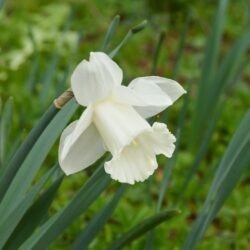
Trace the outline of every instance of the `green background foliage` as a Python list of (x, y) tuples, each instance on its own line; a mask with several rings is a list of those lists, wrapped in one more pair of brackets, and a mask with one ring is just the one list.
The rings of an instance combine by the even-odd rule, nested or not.
[[(213, 181), (229, 164), (236, 173), (239, 162), (223, 163), (231, 161), (230, 157), (220, 162), (225, 152), (250, 103), (249, 86), (250, 82), (249, 45), (249, 5), (246, 0), (230, 1), (226, 9), (227, 1), (189, 1), (185, 0), (171, 1), (120, 1), (112, 0), (76, 1), (72, 0), (56, 1), (16, 1), (6, 0), (0, 11), (0, 111), (0, 174), (5, 173), (6, 167), (17, 148), (56, 96), (69, 87), (70, 75), (75, 66), (92, 51), (104, 50), (109, 53), (119, 44), (130, 28), (147, 18), (148, 22), (146, 29), (130, 37), (114, 58), (124, 70), (124, 85), (135, 77), (155, 74), (177, 80), (189, 93), (156, 119), (167, 123), (170, 130), (179, 136), (178, 149), (173, 159), (169, 160), (159, 157), (159, 167), (154, 176), (145, 182), (124, 188), (104, 175), (93, 177), (94, 167), (72, 176), (62, 177), (58, 169), (49, 176), (50, 182), (37, 191), (32, 189), (35, 198), (42, 194), (48, 203), (32, 203), (33, 196), (26, 197), (26, 202), (18, 208), (23, 209), (26, 203), (31, 205), (16, 229), (29, 235), (36, 225), (26, 224), (25, 215), (28, 219), (34, 213), (38, 214), (34, 223), (42, 224), (65, 207), (76, 193), (81, 197), (93, 197), (94, 203), (86, 207), (85, 213), (75, 211), (71, 213), (63, 212), (61, 216), (70, 226), (53, 239), (49, 249), (76, 249), (85, 237), (90, 237), (92, 230), (98, 233), (91, 243), (89, 249), (105, 249), (116, 241), (122, 233), (126, 232), (146, 218), (166, 209), (178, 208), (181, 212), (132, 244), (126, 249), (180, 249), (195, 230), (191, 228), (197, 218), (204, 211), (211, 198), (206, 196), (213, 189), (218, 195), (214, 199), (220, 203), (221, 189), (217, 189)], [(241, 175), (241, 180), (207, 230), (198, 249), (248, 249), (250, 242), (250, 228), (247, 218), (250, 212), (249, 166)], [(24, 182), (17, 184), (9, 197), (15, 197), (15, 192), (22, 194), (21, 188), (32, 183), (39, 186), (41, 179), (57, 162), (58, 137), (61, 129), (53, 119), (47, 134), (22, 165)], [(76, 118), (83, 112), (74, 103), (69, 103), (57, 121), (64, 119), (60, 126), (65, 126), (73, 113), (77, 109), (71, 120)], [(111, 21), (116, 14), (120, 14), (120, 23), (113, 23), (114, 35), (103, 48), (104, 37)], [(20, 240), (14, 232), (7, 242), (6, 249), (10, 249), (12, 240)], [(230, 144), (235, 150), (243, 143), (244, 134), (237, 144)], [(249, 124), (249, 113), (240, 129), (248, 133), (243, 124)], [(95, 227), (99, 217), (103, 219), (103, 228)], [(53, 149), (39, 149), (47, 142)], [(233, 182), (230, 175), (222, 175), (224, 179)], [(88, 181), (94, 185), (89, 188), (82, 185)], [(154, 217), (148, 222), (151, 226), (158, 219)], [(167, 215), (163, 212), (157, 216), (164, 219)], [(72, 210), (78, 203), (71, 203)], [(107, 188), (101, 193), (101, 185)], [(249, 141), (245, 155), (249, 152)], [(42, 212), (38, 213), (40, 205)], [(25, 173), (29, 173), (26, 180)]]

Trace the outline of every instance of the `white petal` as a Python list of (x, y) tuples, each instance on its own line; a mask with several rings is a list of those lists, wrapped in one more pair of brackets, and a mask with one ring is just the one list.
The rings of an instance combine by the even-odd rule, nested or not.
[(136, 136), (146, 131), (150, 131), (152, 130), (150, 126), (147, 121), (140, 116), (131, 106), (117, 103), (115, 103), (111, 100), (101, 102), (95, 105), (94, 112), (93, 121), (99, 132), (106, 146), (110, 152), (114, 155), (119, 154), (124, 147), (132, 142)]
[(102, 140), (98, 132), (93, 124), (89, 125), (87, 129), (82, 132), (77, 139), (71, 146), (66, 155), (62, 156), (62, 153), (67, 145), (69, 139), (76, 129), (78, 125), (79, 121), (75, 121), (68, 126), (63, 132), (61, 136), (59, 148), (59, 162), (62, 169), (67, 175), (75, 173), (80, 171), (86, 168), (92, 164), (104, 154), (105, 150), (103, 146)]
[(75, 128), (74, 129), (67, 137), (65, 142), (65, 146), (64, 146), (62, 151), (61, 154), (62, 160), (68, 153), (68, 152), (72, 146), (78, 139), (84, 131), (88, 128), (92, 121), (93, 113), (93, 108), (90, 104), (85, 110), (78, 121)]
[(121, 68), (106, 54), (102, 52), (91, 52), (90, 55), (90, 62), (94, 64), (98, 69), (100, 75), (98, 75), (99, 77), (99, 81), (101, 81), (104, 79), (108, 82), (113, 85), (120, 85), (122, 81), (123, 75)]
[(172, 157), (172, 155), (175, 149), (175, 145), (174, 144), (176, 140), (175, 136), (169, 131), (166, 125), (167, 124), (155, 122), (152, 127), (153, 129), (152, 133), (147, 133), (139, 138), (141, 139), (140, 143), (146, 145), (151, 146), (149, 147), (153, 149), (153, 151), (156, 155), (163, 154), (168, 158)]
[(120, 86), (116, 87), (113, 92), (114, 97), (116, 101), (123, 103), (129, 104), (135, 106), (136, 110), (144, 117), (147, 118), (155, 115), (167, 108), (169, 106), (183, 94), (187, 92), (176, 82), (170, 79), (165, 78), (156, 76), (150, 76), (148, 77), (140, 77), (135, 79), (130, 83), (128, 87)]
[(112, 161), (106, 162), (104, 167), (106, 172), (111, 175), (111, 178), (120, 182), (124, 183), (133, 184), (137, 182), (146, 180), (149, 176), (153, 174), (153, 173), (157, 167), (156, 157), (152, 154), (148, 154), (141, 145), (135, 144), (131, 144), (124, 149), (122, 153), (112, 158)]
[(162, 91), (160, 87), (155, 84), (151, 82), (150, 82), (146, 84), (137, 84), (134, 86), (128, 86), (130, 87), (122, 86), (118, 86), (113, 90), (114, 99), (119, 102), (129, 104), (135, 106), (153, 106), (151, 105), (158, 106), (170, 105), (172, 104), (172, 100)]
[(89, 61), (84, 60), (77, 66), (72, 75), (71, 80), (71, 86), (76, 99), (78, 103), (84, 106), (106, 97), (110, 94), (112, 90), (115, 85), (120, 85), (122, 81), (122, 71), (118, 65), (103, 52), (91, 52)]

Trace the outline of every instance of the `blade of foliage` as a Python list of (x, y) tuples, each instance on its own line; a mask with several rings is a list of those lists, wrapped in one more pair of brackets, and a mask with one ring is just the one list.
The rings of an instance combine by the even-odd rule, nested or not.
[(207, 99), (203, 100), (202, 108), (203, 110), (200, 118), (205, 125), (209, 118), (213, 113), (219, 101), (219, 99), (223, 92), (225, 92), (228, 88), (232, 86), (239, 73), (242, 66), (242, 60), (246, 52), (250, 45), (250, 30), (249, 30), (241, 36), (235, 43), (228, 53), (226, 55), (222, 61), (221, 66), (218, 71), (213, 80), (209, 83), (209, 87), (206, 92)]
[(77, 238), (72, 247), (72, 250), (76, 250), (80, 249), (85, 250), (83, 249), (88, 249), (89, 244), (93, 241), (99, 232), (103, 227), (109, 218), (112, 214), (116, 207), (126, 188), (126, 185), (122, 185), (119, 189), (115, 194), (112, 200), (90, 221), (80, 236)]
[(220, 105), (216, 112), (211, 118), (208, 127), (201, 144), (197, 152), (192, 165), (190, 169), (188, 171), (184, 180), (178, 196), (178, 200), (182, 200), (181, 199), (185, 193), (185, 190), (187, 190), (187, 187), (195, 174), (197, 173), (199, 167), (207, 152), (214, 130), (219, 119), (222, 111), (222, 105)]
[[(240, 169), (240, 164), (244, 163), (243, 158), (249, 159), (250, 155), (248, 154), (247, 154), (242, 158), (238, 156), (246, 149), (250, 150), (249, 146), (250, 140), (249, 128), (250, 124), (250, 111), (248, 110), (241, 122), (228, 147), (222, 159), (219, 167), (215, 176), (214, 181), (211, 187), (211, 195), (216, 191), (214, 190), (219, 190), (222, 182), (227, 178), (234, 167), (236, 168), (237, 167), (236, 162), (238, 165), (239, 171)], [(238, 159), (241, 159), (241, 161), (237, 162)], [(231, 176), (234, 177), (236, 176)]]
[[(223, 60), (220, 68), (213, 83), (211, 81), (211, 88), (206, 92), (210, 97), (208, 103), (204, 106), (205, 110), (203, 111), (206, 116), (210, 118), (210, 122), (206, 122), (208, 123), (206, 131), (204, 134), (203, 139), (195, 158), (194, 162), (185, 179), (183, 186), (180, 190), (185, 190), (186, 190), (187, 186), (195, 173), (196, 173), (201, 162), (207, 151), (212, 136), (217, 123), (220, 117), (223, 105), (223, 100), (219, 103), (219, 97), (224, 89), (231, 86), (233, 81), (237, 78), (237, 75), (240, 71), (240, 67), (242, 67), (241, 61), (243, 56), (250, 44), (250, 31), (248, 31), (240, 38), (238, 40)], [(216, 105), (221, 107), (214, 111)], [(179, 193), (182, 195), (185, 193), (182, 191)]]
[(162, 212), (147, 219), (146, 219), (135, 226), (130, 230), (126, 233), (125, 233), (121, 236), (109, 247), (108, 246), (108, 250), (119, 250), (126, 246), (136, 239), (143, 235), (150, 230), (154, 228), (160, 224), (172, 218), (180, 213), (178, 210), (169, 210)]
[[(12, 146), (8, 149), (8, 153), (6, 157), (5, 164), (3, 165), (8, 166), (9, 163), (12, 158), (19, 147), (21, 143), (22, 134), (23, 133), (19, 134), (11, 145)], [(0, 174), (3, 175), (4, 175), (4, 173)], [(6, 172), (6, 169), (5, 170)]]
[(109, 46), (113, 36), (119, 24), (120, 20), (120, 16), (118, 15), (116, 15), (110, 24), (105, 36), (101, 49), (101, 51), (106, 51), (106, 50)]
[(144, 250), (153, 250), (154, 248), (154, 240), (155, 232), (153, 228), (152, 230), (150, 230), (147, 234), (147, 238), (145, 243)]
[(242, 64), (241, 63), (244, 55), (248, 49), (250, 45), (250, 30), (249, 30), (241, 36), (235, 43), (231, 49), (226, 55), (223, 60), (220, 68), (217, 75), (216, 76), (215, 80), (211, 82), (211, 86), (209, 95), (212, 96), (210, 100), (209, 105), (207, 104), (206, 109), (210, 114), (212, 109), (213, 112), (213, 108), (218, 101), (219, 96), (222, 91), (228, 87), (232, 86), (233, 82), (234, 78), (235, 79), (239, 72), (240, 68), (242, 68)]
[(2, 113), (1, 111), (0, 130), (0, 172), (1, 174), (4, 170), (4, 164), (6, 159), (5, 159), (7, 154), (6, 147), (10, 131), (12, 114), (13, 110), (13, 99), (11, 98), (9, 98), (6, 102), (4, 106)]
[(249, 167), (250, 159), (250, 136), (249, 132), (250, 122), (250, 112), (249, 110), (241, 122), (226, 151), (220, 163), (218, 170), (217, 170), (211, 187), (208, 195), (199, 215), (192, 228), (185, 242), (183, 249), (193, 249), (198, 243), (200, 241), (209, 225), (215, 217), (225, 202), (240, 179), (240, 178), (246, 167)]
[(88, 181), (77, 193), (64, 209), (61, 210), (47, 221), (21, 246), (20, 250), (29, 249), (46, 249), (52, 241), (60, 235), (67, 227), (93, 203), (99, 196), (103, 190), (105, 190), (110, 183), (111, 179), (109, 177), (104, 171), (102, 166), (103, 162), (102, 162), (100, 167), (91, 177)]
[(52, 121), (47, 127), (33, 146), (31, 150), (18, 171), (7, 191), (0, 205), (0, 214), (4, 214), (6, 215), (12, 211), (13, 209), (22, 199), (26, 191), (32, 182), (36, 174), (49, 152), (51, 148), (62, 131), (76, 110), (77, 106), (76, 101), (72, 100), (63, 107), (63, 108), (55, 117)]
[(15, 208), (15, 209), (11, 211), (12, 212), (7, 215), (6, 213), (1, 219), (0, 224), (0, 240), (1, 238), (0, 245), (0, 249), (3, 249), (2, 248), (10, 236), (11, 234), (15, 229), (17, 225), (25, 213), (31, 205), (35, 197), (52, 174), (56, 168), (52, 168), (51, 170), (46, 173), (32, 189), (19, 203)]
[(181, 60), (183, 53), (184, 49), (184, 45), (186, 40), (187, 35), (190, 21), (190, 12), (187, 13), (186, 19), (184, 23), (183, 28), (180, 33), (180, 37), (178, 42), (176, 56), (175, 63), (173, 69), (173, 78), (174, 80), (177, 76), (179, 72)]
[(40, 119), (37, 124), (31, 131), (25, 140), (20, 146), (6, 167), (7, 171), (0, 178), (0, 201), (1, 201), (5, 193), (16, 173), (20, 167), (24, 160), (27, 155), (32, 148), (34, 144), (47, 126), (51, 120), (52, 120), (59, 110), (54, 107), (52, 104), (49, 108)]
[(117, 53), (126, 43), (133, 35), (139, 32), (145, 28), (147, 24), (147, 22), (145, 19), (144, 21), (130, 29), (124, 38), (116, 48), (109, 53), (109, 55), (112, 59)]
[(18, 249), (18, 248), (34, 231), (46, 216), (56, 194), (56, 193), (60, 186), (62, 182), (64, 176), (61, 174), (50, 186), (35, 202), (27, 211), (17, 226), (9, 239), (6, 244), (4, 249), (12, 250)]
[(207, 40), (207, 44), (205, 52), (203, 64), (199, 86), (198, 91), (198, 96), (195, 114), (194, 116), (193, 127), (192, 138), (191, 142), (195, 144), (201, 139), (200, 136), (201, 133), (204, 129), (204, 115), (206, 115), (203, 111), (204, 103), (210, 102), (209, 96), (207, 94), (208, 89), (209, 91), (211, 81), (212, 81), (214, 76), (214, 72), (217, 66), (218, 61), (219, 47), (222, 36), (226, 9), (229, 0), (220, 0), (219, 3), (210, 34), (209, 38)]
[(159, 36), (155, 49), (153, 57), (153, 60), (151, 73), (153, 76), (156, 72), (158, 60), (160, 55), (160, 51), (162, 47), (162, 45), (166, 36), (166, 32), (165, 31), (161, 31), (159, 35)]

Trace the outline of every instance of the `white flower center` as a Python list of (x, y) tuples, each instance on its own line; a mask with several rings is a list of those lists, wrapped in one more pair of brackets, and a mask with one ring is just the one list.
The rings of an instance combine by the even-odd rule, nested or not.
[(111, 152), (113, 156), (118, 154), (122, 151), (124, 147), (130, 144), (137, 144), (136, 138), (140, 134), (146, 131), (152, 131), (152, 129), (145, 119), (142, 118), (131, 106), (112, 102), (112, 100), (106, 100), (95, 105), (94, 110), (94, 122), (99, 132), (102, 137), (106, 147)]

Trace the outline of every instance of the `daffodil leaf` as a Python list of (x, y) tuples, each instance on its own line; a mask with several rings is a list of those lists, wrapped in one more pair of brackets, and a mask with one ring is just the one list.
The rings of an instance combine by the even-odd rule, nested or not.
[(192, 178), (197, 172), (201, 162), (203, 159), (206, 153), (214, 131), (216, 125), (220, 117), (222, 110), (223, 106), (221, 104), (217, 109), (216, 113), (212, 116), (210, 122), (204, 135), (203, 141), (202, 142), (197, 152), (196, 153), (194, 160), (191, 166), (186, 175), (181, 188), (180, 189), (178, 197), (178, 200), (180, 200), (183, 196), (185, 194), (185, 190), (187, 190), (187, 187)]
[[(75, 111), (77, 107), (77, 105), (73, 99), (70, 102), (66, 104), (62, 110), (58, 113), (52, 121), (46, 128), (32, 148), (28, 155), (25, 159), (9, 187), (0, 205), (0, 214), (4, 214), (7, 216), (16, 206), (23, 198), (32, 181), (51, 148), (67, 123)], [(31, 146), (30, 144), (27, 146)]]
[(211, 87), (211, 92), (212, 90), (211, 97), (214, 99), (210, 99), (210, 104), (217, 101), (219, 93), (227, 87), (231, 87), (234, 83), (233, 80), (236, 78), (235, 75), (238, 75), (239, 67), (241, 67), (241, 63), (243, 58), (244, 58), (244, 55), (250, 46), (250, 30), (247, 30), (246, 32), (242, 34), (234, 44), (232, 47), (223, 59), (217, 75), (216, 76), (215, 81), (212, 82)]
[(0, 224), (0, 240), (1, 238), (0, 245), (1, 250), (2, 248), (12, 233), (15, 229), (19, 222), (22, 218), (25, 213), (31, 205), (35, 197), (41, 189), (43, 186), (51, 176), (55, 170), (55, 168), (53, 168), (44, 175), (39, 181), (32, 189), (17, 205), (14, 210), (13, 210), (5, 216), (2, 216)]
[(180, 213), (180, 211), (178, 210), (168, 210), (159, 213), (141, 222), (132, 228), (132, 229), (125, 233), (121, 236), (106, 249), (111, 250), (119, 250), (128, 245), (133, 241), (143, 235), (150, 230), (154, 228), (160, 224), (172, 218)]
[(221, 66), (219, 69), (213, 82), (211, 82), (210, 87), (207, 93), (208, 98), (204, 100), (205, 105), (201, 115), (206, 115), (206, 118), (204, 117), (201, 119), (204, 120), (210, 118), (207, 124), (208, 124), (204, 133), (203, 134), (203, 139), (201, 143), (195, 158), (193, 164), (188, 173), (183, 185), (182, 190), (186, 190), (186, 188), (193, 176), (197, 171), (200, 164), (206, 153), (211, 139), (215, 128), (218, 121), (223, 108), (223, 100), (220, 101), (220, 97), (221, 93), (225, 92), (226, 88), (231, 86), (237, 75), (238, 75), (239, 69), (242, 65), (241, 62), (245, 52), (250, 45), (250, 31), (247, 31), (235, 43), (231, 50), (230, 50), (222, 61)]
[(210, 87), (210, 83), (214, 76), (214, 71), (217, 66), (218, 60), (220, 42), (222, 37), (225, 18), (226, 9), (228, 4), (228, 0), (220, 0), (214, 19), (209, 37), (207, 40), (207, 44), (205, 52), (203, 64), (200, 81), (198, 92), (198, 96), (195, 114), (193, 122), (193, 131), (191, 135), (192, 140), (189, 141), (194, 144), (199, 142), (197, 141), (201, 139), (200, 135), (202, 129), (204, 132), (204, 127), (200, 124), (204, 124), (203, 116), (208, 114), (203, 113), (204, 102), (207, 102), (208, 98), (207, 91)]
[(9, 98), (6, 102), (4, 106), (2, 113), (1, 111), (0, 130), (0, 174), (2, 174), (4, 172), (5, 168), (5, 164), (7, 152), (6, 147), (10, 130), (11, 120), (13, 109), (13, 98)]
[[(19, 246), (33, 233), (36, 228), (42, 221), (44, 219), (48, 212), (48, 210), (62, 181), (64, 176), (61, 174), (50, 186), (33, 204), (27, 211), (15, 229), (5, 246), (6, 249), (18, 249)], [(56, 167), (59, 168), (59, 166)]]
[(249, 132), (250, 120), (250, 111), (248, 111), (240, 124), (227, 149), (223, 157), (217, 170), (211, 187), (209, 193), (196, 221), (193, 225), (191, 230), (188, 235), (183, 248), (184, 250), (189, 249), (194, 249), (197, 245), (203, 236), (206, 230), (213, 220), (218, 213), (225, 202), (240, 179), (241, 176), (245, 169), (249, 166), (250, 158), (249, 150), (250, 148), (250, 136)]
[(100, 167), (91, 177), (88, 181), (78, 192), (75, 196), (68, 204), (65, 208), (61, 210), (47, 221), (39, 228), (36, 231), (28, 240), (24, 242), (20, 248), (21, 250), (32, 249), (46, 249), (52, 241), (60, 235), (68, 226), (94, 202), (104, 189), (105, 190), (110, 183), (111, 179), (109, 177), (104, 171), (102, 166), (103, 162), (101, 160)]
[(119, 24), (120, 20), (120, 16), (118, 15), (116, 15), (110, 24), (105, 36), (101, 50), (102, 51), (106, 51), (106, 50), (110, 44), (110, 43), (115, 32)]
[(98, 233), (103, 227), (104, 226), (108, 219), (112, 214), (117, 205), (125, 190), (126, 189), (126, 185), (122, 185), (118, 191), (115, 194), (112, 200), (91, 220), (83, 231), (78, 238), (77, 238), (72, 247), (72, 250), (76, 250), (80, 249), (85, 250), (83, 249), (88, 249), (89, 244), (94, 240)]
[(59, 110), (54, 107), (54, 105), (51, 105), (49, 109), (44, 114), (40, 119), (36, 126), (33, 128), (25, 140), (20, 146), (13, 156), (10, 161), (6, 167), (6, 171), (4, 173), (0, 178), (0, 201), (1, 201), (11, 182), (15, 175), (19, 169), (25, 158), (30, 151), (37, 140), (49, 123), (52, 120)]

